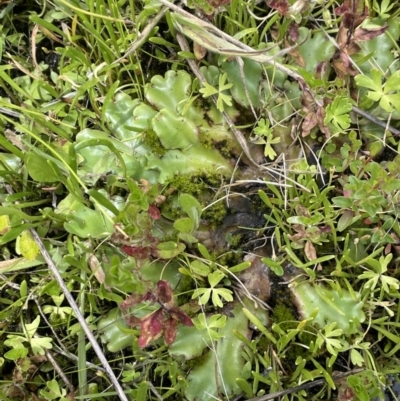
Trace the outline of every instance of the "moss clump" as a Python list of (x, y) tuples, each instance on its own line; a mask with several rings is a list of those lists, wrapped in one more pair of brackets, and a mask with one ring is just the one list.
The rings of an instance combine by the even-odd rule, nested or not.
[(231, 236), (228, 240), (229, 243), (231, 248), (236, 249), (240, 246), (242, 239), (242, 235), (240, 234), (235, 235)]
[(144, 135), (143, 139), (145, 144), (150, 147), (153, 153), (160, 157), (166, 154), (167, 151), (163, 146), (155, 131), (151, 130), (148, 130)]
[[(209, 189), (212, 187), (221, 187), (221, 176), (216, 173), (205, 173), (203, 172), (199, 174), (187, 175), (175, 175), (170, 185), (177, 191), (199, 197), (202, 196), (200, 202), (203, 207), (207, 206), (208, 202), (212, 202), (209, 195)], [(220, 201), (204, 211), (202, 215), (202, 218), (210, 222), (213, 228), (217, 227), (222, 221), (226, 214), (225, 206)]]
[(209, 149), (215, 148), (214, 147), (214, 143), (211, 137), (207, 135), (201, 134), (200, 133), (199, 138), (200, 143), (204, 148)]
[(275, 324), (279, 324), (280, 328), (284, 331), (286, 331), (290, 329), (294, 329), (297, 326), (296, 319), (295, 315), (292, 308), (283, 304), (277, 304), (274, 308), (273, 316), (273, 320)]
[(211, 228), (214, 229), (221, 225), (227, 213), (227, 211), (223, 203), (221, 202), (217, 202), (219, 203), (216, 203), (212, 206), (204, 211), (202, 215), (202, 219), (203, 219), (210, 223)]
[(224, 157), (229, 158), (233, 156), (234, 156), (235, 150), (238, 147), (235, 147), (235, 144), (230, 141), (226, 140), (224, 140), (217, 144), (217, 147), (219, 151)]
[(192, 195), (200, 195), (210, 186), (207, 182), (206, 174), (202, 173), (197, 175), (193, 174), (194, 175), (176, 175), (172, 181), (171, 185), (180, 192), (185, 193)]
[(234, 266), (243, 262), (243, 253), (239, 251), (233, 251), (225, 253), (217, 258), (216, 257), (218, 264), (219, 264), (230, 267)]

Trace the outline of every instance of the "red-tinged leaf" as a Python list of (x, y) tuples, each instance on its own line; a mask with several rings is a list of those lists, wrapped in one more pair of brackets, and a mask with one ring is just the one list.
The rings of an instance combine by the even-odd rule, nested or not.
[(143, 260), (148, 258), (150, 253), (150, 249), (148, 247), (134, 246), (122, 245), (121, 250), (129, 256), (133, 257), (137, 259)]
[(153, 303), (157, 301), (158, 299), (157, 295), (150, 291), (148, 291), (142, 298), (143, 301), (151, 301)]
[(129, 308), (140, 303), (144, 300), (145, 295), (141, 294), (132, 294), (125, 299), (125, 300), (121, 302), (120, 307), (120, 308), (125, 309)]
[(343, 196), (348, 198), (349, 197), (352, 195), (352, 191), (350, 190), (348, 190), (344, 189), (343, 192)]
[(289, 37), (293, 42), (297, 42), (297, 41), (299, 37), (299, 25), (293, 22), (292, 22), (290, 26), (289, 27), (288, 34), (289, 32)]
[(335, 8), (334, 11), (335, 15), (340, 16), (348, 12), (349, 12), (349, 7), (345, 4), (344, 4), (340, 6)]
[(167, 345), (171, 345), (174, 341), (176, 337), (178, 322), (172, 318), (169, 318), (165, 323), (165, 327), (164, 338)]
[(138, 340), (138, 345), (142, 348), (146, 347), (150, 342), (157, 339), (161, 336), (163, 328), (163, 324), (164, 318), (162, 309), (160, 309), (141, 319), (142, 320), (141, 325), (141, 332), (140, 336)]
[(126, 322), (129, 327), (137, 327), (141, 325), (142, 321), (142, 319), (140, 318), (138, 318), (132, 315), (127, 315), (125, 316), (124, 317)]
[(376, 29), (372, 29), (370, 30), (362, 28), (357, 28), (354, 33), (353, 38), (356, 41), (366, 41), (370, 40), (375, 37), (383, 34), (388, 28), (388, 26), (384, 26)]
[(269, 0), (268, 2), (267, 0), (267, 5), (271, 8), (277, 10), (280, 14), (284, 15), (288, 12), (290, 5), (288, 1), (286, 0)]
[(170, 304), (173, 299), (173, 292), (171, 287), (169, 283), (163, 280), (159, 280), (157, 284), (156, 294), (158, 301), (164, 305), (171, 306), (173, 306), (173, 302), (172, 305)]
[(341, 25), (345, 28), (350, 30), (351, 32), (355, 28), (355, 24), (356, 16), (355, 14), (351, 12), (344, 13)]
[(186, 326), (193, 326), (193, 323), (190, 317), (185, 313), (178, 307), (172, 307), (169, 311), (170, 314), (173, 319), (180, 322)]
[(157, 206), (153, 205), (149, 205), (148, 212), (148, 213), (153, 219), (157, 220), (161, 218), (161, 213)]
[(325, 226), (321, 226), (319, 229), (321, 233), (331, 233), (332, 229), (330, 226), (326, 225)]

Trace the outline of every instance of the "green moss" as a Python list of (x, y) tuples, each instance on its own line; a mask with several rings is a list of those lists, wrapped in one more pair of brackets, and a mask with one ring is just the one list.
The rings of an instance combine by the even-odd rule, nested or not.
[(151, 148), (152, 152), (158, 156), (162, 156), (166, 154), (167, 151), (163, 146), (156, 133), (152, 130), (148, 130), (145, 134), (143, 140), (144, 138), (144, 143)]
[(220, 152), (224, 157), (228, 158), (232, 157), (233, 154), (235, 149), (235, 144), (232, 142), (225, 140), (218, 144), (218, 148)]
[(171, 180), (171, 185), (177, 190), (183, 193), (187, 193), (193, 195), (199, 195), (211, 187), (221, 187), (221, 175), (217, 173), (202, 172), (198, 174), (186, 175), (176, 175), (172, 181)]
[(202, 133), (199, 137), (200, 144), (205, 148), (207, 149), (211, 149), (215, 146), (214, 145), (213, 141), (211, 137), (203, 134)]
[(284, 304), (279, 304), (274, 307), (273, 318), (273, 320), (275, 324), (279, 324), (280, 328), (284, 331), (295, 328), (297, 326), (296, 319), (296, 318), (293, 311), (293, 307), (287, 306)]
[(208, 187), (208, 186), (204, 179), (204, 173), (199, 175), (176, 175), (172, 181), (171, 185), (180, 192), (185, 193), (192, 195), (201, 195)]
[(231, 267), (243, 262), (243, 256), (242, 252), (235, 252), (233, 251), (231, 252), (224, 253), (224, 254), (217, 258), (217, 262), (222, 265)]
[(230, 245), (232, 248), (236, 249), (238, 248), (240, 244), (242, 239), (242, 235), (238, 234), (233, 236), (230, 239)]
[(221, 202), (217, 202), (219, 203), (216, 203), (212, 206), (204, 211), (202, 215), (202, 218), (208, 221), (213, 229), (214, 229), (221, 225), (225, 216), (227, 212), (225, 207), (223, 203)]

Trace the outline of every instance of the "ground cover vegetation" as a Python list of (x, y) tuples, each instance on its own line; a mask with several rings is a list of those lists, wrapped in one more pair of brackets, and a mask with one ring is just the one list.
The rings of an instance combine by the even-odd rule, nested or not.
[(349, 400), (396, 399), (394, 382), (400, 372), (400, 227), (399, 223), (400, 181), (399, 137), (400, 133), (400, 5), (398, 1), (326, 0), (189, 0), (177, 4), (162, 0), (73, 0), (1, 1), (0, 35), (0, 247), (0, 400), (199, 400)]

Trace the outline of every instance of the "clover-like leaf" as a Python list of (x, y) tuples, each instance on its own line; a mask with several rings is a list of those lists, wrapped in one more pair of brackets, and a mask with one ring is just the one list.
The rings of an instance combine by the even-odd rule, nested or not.
[(257, 126), (254, 130), (254, 133), (259, 136), (263, 136), (267, 137), (272, 133), (272, 129), (270, 128), (270, 124), (269, 120), (261, 119), (260, 119)]
[(373, 69), (371, 72), (371, 77), (361, 74), (357, 75), (355, 78), (356, 83), (358, 86), (367, 88), (379, 93), (380, 92), (382, 92), (382, 86), (383, 88), (382, 79), (382, 75), (379, 70)]
[(40, 321), (40, 317), (38, 314), (35, 319), (35, 320), (28, 324), (25, 324), (25, 331), (24, 329), (27, 339), (28, 339), (32, 338), (36, 332), (37, 328), (39, 327)]
[(46, 384), (49, 391), (44, 390), (40, 390), (40, 395), (45, 398), (43, 399), (50, 400), (68, 401), (68, 398), (65, 397), (67, 393), (68, 392), (64, 389), (59, 387), (59, 386), (58, 382), (54, 379), (52, 381), (48, 381)]
[(223, 304), (221, 298), (228, 302), (232, 302), (233, 300), (232, 291), (228, 289), (222, 288), (216, 288), (218, 289), (213, 289), (212, 296), (212, 300), (214, 305), (222, 308)]
[(356, 366), (363, 366), (364, 362), (364, 357), (361, 355), (359, 351), (353, 348), (350, 352), (350, 358), (352, 363)]
[(204, 87), (199, 90), (200, 93), (202, 93), (204, 98), (218, 94), (217, 103), (217, 107), (222, 113), (224, 110), (224, 105), (232, 106), (232, 97), (223, 93), (223, 91), (230, 89), (234, 85), (231, 83), (226, 83), (227, 79), (227, 74), (225, 73), (219, 76), (219, 88), (217, 89), (211, 85), (206, 82), (203, 83)]
[(199, 303), (200, 305), (204, 305), (207, 304), (210, 298), (212, 291), (211, 289), (204, 288), (200, 288), (195, 290), (192, 296), (192, 299), (199, 297)]
[(211, 85), (206, 82), (203, 83), (204, 87), (199, 90), (199, 92), (203, 94), (203, 97), (208, 97), (214, 95), (218, 93), (218, 89), (217, 89)]
[(364, 87), (372, 90), (367, 92), (367, 97), (375, 102), (379, 101), (379, 105), (387, 112), (392, 112), (395, 110), (400, 111), (400, 93), (391, 93), (399, 90), (400, 82), (400, 71), (396, 71), (389, 77), (385, 83), (383, 83), (383, 75), (379, 70), (373, 69), (371, 72), (371, 78), (365, 75), (358, 74), (355, 78), (356, 84), (360, 87)]
[(208, 280), (211, 286), (211, 287), (215, 287), (225, 276), (223, 273), (217, 270), (208, 275)]
[(53, 348), (52, 347), (52, 339), (48, 337), (43, 337), (37, 338), (39, 337), (34, 337), (31, 341), (31, 347), (34, 355), (45, 355), (45, 350)]
[(197, 315), (199, 316), (194, 320), (195, 327), (199, 330), (207, 330), (208, 335), (214, 340), (217, 340), (225, 336), (219, 333), (218, 329), (222, 329), (226, 324), (227, 317), (225, 315), (217, 314), (211, 316), (207, 319), (205, 313)]
[(26, 339), (24, 337), (17, 335), (8, 335), (7, 338), (8, 339), (4, 341), (4, 345), (8, 346), (6, 347), (19, 348), (25, 348), (25, 345), (22, 343), (26, 342)]
[(327, 106), (326, 111), (326, 116), (323, 123), (327, 124), (331, 123), (336, 128), (339, 130), (344, 130), (349, 128), (351, 122), (349, 114), (352, 109), (352, 106), (348, 98), (337, 96), (332, 103)]

